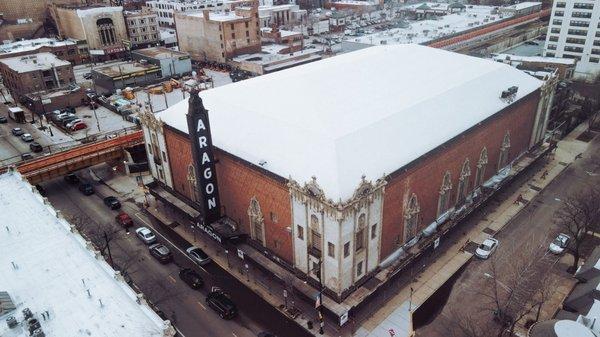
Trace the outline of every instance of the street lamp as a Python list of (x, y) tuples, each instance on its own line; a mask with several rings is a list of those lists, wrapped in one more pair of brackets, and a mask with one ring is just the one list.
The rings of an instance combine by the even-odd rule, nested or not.
[(309, 274), (315, 272), (316, 275), (319, 282), (319, 291), (317, 299), (318, 306), (316, 305), (317, 312), (319, 320), (320, 325), (319, 330), (319, 334), (324, 334), (324, 330), (323, 305), (323, 301), (322, 297), (323, 289), (323, 285), (321, 275), (321, 268), (322, 262), (320, 258), (319, 259), (317, 265), (313, 268), (308, 271)]

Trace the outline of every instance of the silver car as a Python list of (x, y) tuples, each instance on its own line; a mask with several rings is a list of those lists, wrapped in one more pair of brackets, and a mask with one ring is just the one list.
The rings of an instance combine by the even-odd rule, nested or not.
[(187, 249), (186, 250), (186, 251), (189, 257), (195, 262), (200, 265), (204, 265), (210, 263), (211, 261), (210, 257), (202, 250), (197, 247), (193, 246)]
[(135, 230), (136, 234), (141, 241), (148, 245), (153, 243), (156, 242), (156, 237), (154, 233), (149, 229), (146, 227), (141, 227)]
[(562, 254), (568, 245), (570, 240), (570, 238), (567, 234), (561, 233), (560, 233), (549, 246), (549, 251), (554, 254)]
[(487, 259), (496, 249), (499, 244), (499, 240), (492, 238), (488, 238), (476, 249), (475, 254), (478, 257), (482, 259)]

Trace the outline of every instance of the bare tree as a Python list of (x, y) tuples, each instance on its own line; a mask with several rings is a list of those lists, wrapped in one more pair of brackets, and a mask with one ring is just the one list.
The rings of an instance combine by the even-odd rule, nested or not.
[(563, 204), (555, 213), (555, 221), (561, 228), (565, 232), (570, 235), (571, 239), (570, 249), (573, 254), (574, 258), (572, 267), (570, 268), (570, 272), (574, 273), (578, 266), (581, 255), (581, 249), (583, 245), (590, 238), (587, 234), (588, 231), (598, 232), (600, 219), (600, 187), (594, 186), (574, 193), (567, 197)]
[(448, 314), (442, 314), (441, 318), (442, 322), (441, 327), (442, 331), (438, 331), (440, 335), (451, 337), (496, 337), (504, 328), (496, 324), (487, 318), (471, 314), (462, 313), (455, 309), (451, 309)]
[[(120, 237), (118, 234), (119, 230), (113, 226), (107, 225), (102, 226), (85, 214), (70, 216), (68, 220), (81, 234), (83, 236), (92, 243), (95, 248), (104, 256), (110, 255), (109, 252), (111, 243)], [(110, 261), (111, 265), (114, 262)], [(108, 256), (112, 259), (112, 256)]]
[[(154, 282), (149, 284), (141, 289), (147, 296), (150, 301), (155, 305), (158, 305), (163, 302), (167, 300), (176, 299), (180, 297), (183, 292), (174, 290), (176, 289), (171, 286), (161, 279), (153, 279)], [(142, 287), (142, 285), (139, 286)]]

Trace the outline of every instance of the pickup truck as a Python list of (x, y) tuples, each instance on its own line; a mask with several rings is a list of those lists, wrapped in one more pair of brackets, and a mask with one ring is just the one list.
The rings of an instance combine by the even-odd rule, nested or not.
[(115, 218), (118, 224), (124, 228), (128, 228), (133, 226), (134, 224), (132, 219), (128, 214), (124, 212), (120, 212)]

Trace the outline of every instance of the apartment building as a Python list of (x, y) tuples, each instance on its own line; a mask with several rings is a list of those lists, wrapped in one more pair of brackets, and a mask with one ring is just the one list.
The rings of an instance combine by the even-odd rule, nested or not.
[(543, 56), (552, 57), (572, 58), (577, 60), (574, 77), (577, 78), (591, 78), (600, 72), (600, 2), (592, 0), (559, 0), (554, 2)]
[(128, 11), (124, 12), (125, 19), (125, 23), (127, 27), (127, 32), (132, 49), (146, 48), (147, 47), (156, 46), (160, 41), (160, 37), (158, 19), (157, 13), (146, 9), (141, 11)]
[(223, 11), (219, 12), (206, 10), (193, 12), (179, 13), (175, 14), (178, 43), (180, 51), (189, 53), (192, 59), (200, 61), (209, 60), (223, 63), (236, 56), (243, 54), (260, 52), (261, 46), (258, 12), (258, 7), (256, 3), (250, 7), (237, 8), (233, 11)]
[(223, 5), (224, 0), (193, 0), (195, 1), (187, 0), (151, 0), (146, 2), (147, 8), (156, 13), (158, 17), (158, 22), (160, 26), (167, 27), (175, 27), (174, 14), (177, 12), (183, 12), (207, 9), (220, 9)]

